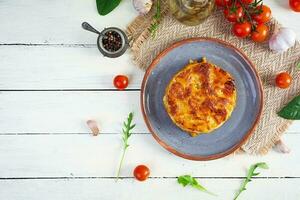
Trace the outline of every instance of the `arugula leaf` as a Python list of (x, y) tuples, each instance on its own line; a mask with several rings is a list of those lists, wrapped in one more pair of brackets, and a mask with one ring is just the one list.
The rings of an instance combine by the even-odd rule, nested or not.
[(278, 112), (278, 114), (279, 116), (285, 119), (296, 120), (300, 120), (300, 95), (296, 97), (291, 101), (284, 107)]
[(125, 155), (126, 149), (129, 147), (128, 140), (132, 133), (130, 132), (135, 126), (135, 124), (131, 125), (133, 118), (133, 114), (132, 112), (128, 114), (127, 122), (123, 122), (124, 127), (122, 128), (123, 136), (122, 138), (124, 146), (123, 147), (123, 152), (119, 166), (119, 168), (117, 174), (117, 179), (115, 180), (118, 180), (120, 175), (121, 168)]
[(102, 15), (106, 15), (116, 8), (119, 4), (120, 4), (121, 0), (96, 0), (97, 9), (99, 14)]
[(255, 172), (256, 168), (267, 169), (269, 168), (267, 164), (265, 162), (261, 162), (259, 163), (258, 163), (251, 165), (250, 169), (248, 171), (247, 176), (243, 183), (238, 192), (234, 198), (234, 200), (236, 200), (242, 192), (246, 190), (246, 184), (250, 182), (252, 177), (257, 176), (260, 174)]
[(205, 192), (211, 195), (217, 196), (215, 194), (209, 191), (197, 182), (197, 180), (193, 177), (189, 175), (182, 175), (177, 178), (178, 183), (183, 185), (183, 187), (186, 187), (188, 185), (203, 192)]

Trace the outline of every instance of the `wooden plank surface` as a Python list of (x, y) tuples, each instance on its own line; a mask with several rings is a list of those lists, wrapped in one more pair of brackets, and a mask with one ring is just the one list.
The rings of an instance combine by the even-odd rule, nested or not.
[[(23, 199), (38, 200), (42, 199), (45, 200), (81, 200), (86, 199), (90, 200), (137, 199), (149, 200), (158, 199), (180, 199), (197, 200), (201, 199), (224, 200), (228, 200), (233, 199), (235, 193), (239, 187), (242, 181), (241, 179), (199, 179), (200, 183), (212, 191), (219, 195), (216, 197), (203, 193), (192, 188), (184, 188), (176, 183), (176, 179), (169, 179), (161, 178), (159, 179), (151, 179), (141, 183), (131, 179), (119, 180), (116, 184), (115, 180), (109, 179), (82, 179), (30, 180), (0, 180), (0, 199), (11, 200), (25, 200)], [(239, 199), (244, 200), (294, 200), (299, 199), (300, 193), (300, 179), (256, 179), (247, 185), (247, 190), (241, 194)]]
[(129, 88), (140, 88), (140, 84), (143, 77), (143, 72), (131, 62), (131, 57), (128, 53), (119, 58), (111, 59), (103, 57), (95, 46), (87, 48), (82, 47), (66, 46), (0, 46), (0, 58), (1, 62), (0, 69), (0, 90), (47, 90), (52, 89), (56, 90), (71, 89), (115, 89), (112, 83), (115, 75), (122, 74), (129, 76), (130, 80)]
[[(0, 134), (44, 133), (52, 133), (56, 134), (67, 133), (90, 133), (85, 123), (89, 119), (93, 119), (97, 120), (103, 133), (116, 133), (120, 132), (121, 127), (129, 112), (134, 112), (135, 116), (134, 120), (137, 126), (134, 130), (135, 133), (147, 133), (149, 132), (144, 122), (141, 111), (139, 101), (140, 95), (140, 91), (74, 91), (20, 91), (16, 92), (12, 91), (2, 91), (0, 94), (0, 109), (1, 113), (0, 124)], [(295, 132), (299, 130), (300, 124), (296, 122), (288, 131)]]
[(0, 92), (0, 108), (1, 112), (0, 125), (0, 133), (86, 133), (90, 132), (85, 123), (89, 119), (93, 119), (98, 121), (101, 132), (112, 133), (116, 133), (120, 132), (123, 122), (130, 112), (135, 112), (135, 117), (136, 127), (135, 132), (148, 132), (141, 115), (139, 103), (139, 91), (118, 92), (110, 91), (89, 92), (91, 91), (71, 92), (42, 91), (34, 92), (9, 92)]
[[(113, 25), (124, 28), (136, 15), (130, 1), (123, 1), (118, 9), (109, 15), (101, 17), (96, 13), (94, 1), (73, 1), (69, 0), (45, 2), (41, 2), (37, 0), (30, 1), (9, 1), (5, 4), (0, 4), (0, 13), (4, 14), (6, 20), (3, 20), (0, 41), (0, 56), (1, 61), (0, 70), (0, 90), (57, 89), (89, 89), (114, 88), (112, 85), (112, 79), (117, 74), (127, 74), (131, 79), (131, 83), (128, 88), (139, 88), (143, 73), (131, 61), (129, 53), (122, 57), (117, 59), (109, 59), (101, 56), (96, 47), (95, 42), (96, 36), (81, 30), (80, 24), (85, 18), (96, 25), (103, 26)], [(295, 24), (300, 18), (298, 14), (287, 9), (287, 5), (286, 1), (265, 1), (273, 10), (273, 14), (286, 26), (294, 29), (296, 33), (300, 34), (300, 26), (295, 26)], [(1, 45), (2, 44), (17, 44), (47, 44), (46, 46), (10, 45)], [(22, 21), (25, 19), (31, 22), (30, 26)], [(33, 4), (37, 12), (30, 12)], [(281, 14), (276, 15), (279, 9)], [(21, 13), (27, 13), (26, 17)], [(69, 12), (62, 12), (67, 9)]]
[[(144, 122), (140, 107), (140, 91), (117, 91), (66, 91), (21, 91), (17, 92), (11, 91), (0, 92), (0, 109), (1, 113), (0, 124), (0, 134), (45, 133), (56, 133), (60, 134), (65, 133), (88, 133), (89, 129), (85, 126), (88, 119), (93, 119), (97, 120), (103, 133), (119, 133), (122, 123), (127, 117), (129, 112), (134, 112), (135, 116), (134, 120), (137, 125), (133, 132), (138, 133), (147, 133), (149, 132)], [(291, 132), (298, 132), (300, 123), (296, 123), (288, 130)]]
[[(235, 192), (239, 187), (249, 165), (261, 161), (268, 162), (270, 170), (263, 170), (259, 178), (250, 183), (241, 199), (286, 200), (300, 199), (300, 168), (298, 160), (300, 152), (299, 144), (300, 140), (300, 122), (294, 123), (283, 138), (293, 151), (286, 155), (272, 151), (266, 156), (235, 155), (215, 161), (203, 162), (188, 161), (173, 155), (161, 147), (148, 132), (142, 118), (139, 103), (139, 89), (143, 74), (131, 61), (129, 53), (117, 59), (107, 59), (100, 55), (95, 45), (97, 36), (82, 30), (81, 23), (86, 20), (100, 30), (105, 27), (116, 26), (124, 29), (137, 14), (133, 8), (131, 0), (122, 1), (117, 10), (104, 17), (97, 14), (95, 0), (54, 0), (50, 1), (27, 0), (0, 1), (0, 19), (1, 23), (0, 46), (0, 200), (29, 200), (52, 199), (61, 200), (128, 199), (232, 199)], [(137, 126), (134, 134), (130, 140), (130, 146), (126, 155), (121, 175), (123, 178), (117, 184), (114, 179), (122, 147), (120, 131), (122, 122), (130, 111), (135, 112)], [(299, 38), (300, 34), (300, 15), (289, 10), (287, 0), (264, 0), (264, 3), (270, 6), (274, 15), (284, 26), (293, 28)], [(190, 174), (197, 177), (202, 184), (220, 196), (215, 198), (189, 188), (183, 188), (176, 183), (176, 177), (183, 174)], [(135, 166), (142, 163), (147, 164), (151, 170), (151, 178), (141, 184), (132, 178), (132, 171)], [(127, 74), (130, 78), (129, 91), (123, 92), (114, 91), (112, 80), (116, 74)], [(85, 123), (88, 118), (98, 120), (102, 134), (97, 137), (92, 137)]]
[[(128, 0), (122, 1), (120, 6), (113, 12), (106, 16), (99, 16), (96, 10), (95, 1), (93, 0), (53, 0), (49, 1), (31, 0), (12, 0), (8, 1), (1, 1), (0, 6), (0, 12), (2, 17), (1, 24), (1, 31), (0, 44), (10, 44), (14, 43), (37, 44), (96, 44), (96, 35), (82, 30), (81, 25), (82, 21), (87, 21), (100, 30), (105, 27), (114, 26), (125, 28), (127, 25), (137, 14), (132, 5), (132, 1)], [(298, 36), (300, 36), (300, 26), (296, 26), (299, 20), (299, 16), (297, 13), (289, 11), (287, 0), (265, 0), (264, 3), (272, 8), (273, 15), (282, 23), (286, 26), (294, 29)]]
[(99, 16), (96, 9), (95, 0), (53, 0), (49, 1), (31, 0), (11, 0), (9, 1), (0, 1), (1, 25), (1, 31), (0, 44), (16, 44), (14, 43), (26, 44), (96, 44), (97, 35), (87, 32), (81, 28), (81, 22), (86, 21), (100, 30), (104, 29), (105, 27), (116, 26), (124, 29), (126, 26), (137, 14), (132, 5), (132, 1), (122, 1), (119, 7), (109, 15), (105, 16)]
[[(121, 154), (122, 146), (122, 136), (119, 134), (105, 134), (95, 137), (88, 135), (22, 135), (0, 136), (1, 145), (0, 148), (0, 178), (13, 178), (60, 177), (115, 177)], [(132, 172), (135, 166), (139, 164), (145, 164), (151, 168), (151, 177), (175, 177), (184, 174), (191, 174), (198, 177), (244, 177), (247, 169), (251, 164), (264, 161), (269, 164), (270, 170), (264, 170), (262, 177), (300, 177), (300, 163), (297, 158), (300, 153), (298, 146), (300, 139), (300, 134), (290, 134), (285, 137), (286, 142), (293, 151), (289, 154), (283, 154), (272, 151), (266, 156), (251, 156), (243, 154), (231, 156), (218, 160), (203, 162), (191, 161), (180, 158), (170, 153), (161, 147), (159, 145), (150, 134), (136, 134), (131, 137), (129, 142), (130, 146), (128, 149), (121, 174), (124, 177), (133, 177)]]

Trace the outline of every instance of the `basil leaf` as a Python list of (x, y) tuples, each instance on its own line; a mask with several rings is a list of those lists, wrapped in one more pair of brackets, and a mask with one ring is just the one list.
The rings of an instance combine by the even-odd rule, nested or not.
[(278, 112), (278, 115), (283, 118), (286, 119), (296, 120), (300, 120), (300, 95), (296, 97), (291, 101), (284, 107)]
[(121, 0), (96, 0), (97, 9), (99, 14), (102, 15), (106, 15), (116, 8), (119, 4), (120, 4)]

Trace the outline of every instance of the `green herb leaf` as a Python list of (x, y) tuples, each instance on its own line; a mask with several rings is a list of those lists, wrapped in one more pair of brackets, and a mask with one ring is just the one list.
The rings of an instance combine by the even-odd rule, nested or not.
[(131, 125), (133, 118), (133, 112), (129, 113), (127, 120), (127, 122), (123, 122), (123, 126), (124, 126), (122, 129), (123, 134), (122, 138), (123, 142), (123, 151), (121, 159), (118, 170), (117, 174), (117, 178), (116, 180), (120, 179), (119, 178), (120, 173), (122, 165), (125, 155), (126, 149), (129, 147), (128, 140), (132, 133), (130, 132), (135, 126), (135, 124)]
[(151, 34), (152, 38), (155, 38), (161, 18), (161, 7), (160, 0), (156, 0), (156, 5), (155, 3), (156, 8), (155, 13), (152, 20), (154, 21), (150, 24), (149, 30)]
[(300, 62), (299, 62), (296, 67), (299, 69), (300, 69)]
[(119, 4), (120, 4), (121, 0), (96, 0), (97, 9), (99, 14), (102, 15), (106, 15), (116, 8)]
[(278, 112), (278, 115), (283, 118), (286, 119), (296, 120), (300, 120), (300, 95), (296, 97), (291, 101), (284, 107)]
[(246, 190), (246, 184), (250, 182), (252, 177), (255, 176), (259, 175), (260, 174), (255, 172), (256, 168), (267, 169), (268, 169), (268, 165), (264, 162), (259, 162), (261, 163), (258, 163), (251, 165), (250, 169), (248, 171), (247, 176), (238, 192), (235, 197), (234, 200), (236, 200), (242, 192)]
[(196, 179), (189, 175), (182, 175), (177, 178), (178, 183), (183, 185), (184, 187), (189, 185), (190, 186), (203, 192), (205, 192), (211, 195), (217, 196), (215, 194), (208, 191), (208, 190), (198, 183)]

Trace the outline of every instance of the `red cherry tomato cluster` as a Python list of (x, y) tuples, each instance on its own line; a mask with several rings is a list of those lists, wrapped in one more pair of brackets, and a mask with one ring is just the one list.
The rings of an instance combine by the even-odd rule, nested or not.
[(262, 4), (262, 1), (246, 0), (215, 0), (216, 5), (224, 9), (224, 16), (229, 22), (233, 23), (232, 27), (232, 31), (237, 37), (244, 38), (249, 37), (255, 42), (262, 42), (266, 40), (269, 34), (269, 27), (265, 24), (270, 21), (271, 17), (271, 9), (267, 6)]
[(226, 19), (230, 22), (236, 22), (241, 19), (242, 19), (244, 15), (243, 8), (241, 6), (237, 6), (233, 9), (235, 10), (233, 11), (228, 8), (224, 9), (224, 15)]
[(230, 5), (231, 1), (232, 0), (215, 0), (215, 4), (218, 6), (223, 7)]

